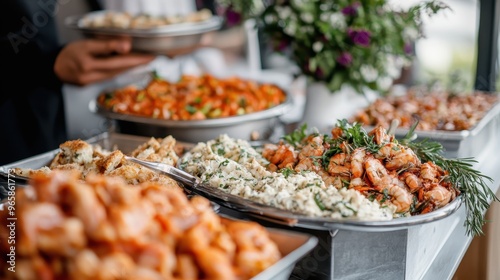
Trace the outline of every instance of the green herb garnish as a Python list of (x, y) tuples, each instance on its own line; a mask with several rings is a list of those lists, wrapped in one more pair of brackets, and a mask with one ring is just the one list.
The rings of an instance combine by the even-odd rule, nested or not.
[(297, 147), (307, 135), (306, 132), (307, 128), (307, 124), (304, 124), (289, 134), (286, 135), (282, 137), (283, 140), (291, 145), (292, 145), (295, 147)]
[(286, 177), (284, 178), (288, 178), (291, 174), (295, 174), (295, 171), (293, 169), (289, 168), (282, 168), (284, 169), (280, 169), (279, 172), (283, 174)]
[(186, 105), (185, 108), (185, 110), (191, 114), (194, 114), (197, 110), (196, 108), (191, 105)]
[(319, 193), (316, 193), (314, 196), (314, 200), (317, 205), (319, 208), (319, 209), (323, 211), (326, 210), (326, 207), (321, 199), (321, 197)]

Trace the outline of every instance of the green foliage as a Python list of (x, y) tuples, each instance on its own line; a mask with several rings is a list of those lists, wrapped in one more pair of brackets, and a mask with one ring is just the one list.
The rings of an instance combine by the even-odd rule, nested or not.
[(263, 32), (281, 49), (285, 46), (291, 50), (292, 58), (305, 75), (316, 81), (324, 81), (332, 92), (339, 90), (343, 85), (348, 85), (360, 92), (366, 87), (383, 92), (387, 91), (392, 83), (393, 79), (398, 78), (402, 67), (410, 63), (413, 53), (409, 48), (421, 35), (422, 15), (430, 16), (448, 8), (443, 2), (434, 0), (418, 3), (404, 10), (393, 7), (388, 0), (291, 0), (251, 1), (241, 0), (219, 0), (220, 4), (241, 13), (244, 18), (256, 17)]

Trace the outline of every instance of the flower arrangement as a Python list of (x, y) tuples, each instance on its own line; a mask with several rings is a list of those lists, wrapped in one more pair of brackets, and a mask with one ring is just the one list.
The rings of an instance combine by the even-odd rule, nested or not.
[(289, 49), (293, 60), (305, 75), (316, 81), (323, 81), (332, 92), (339, 90), (343, 85), (348, 85), (361, 93), (366, 87), (383, 93), (389, 89), (394, 79), (399, 77), (401, 68), (409, 63), (413, 54), (413, 44), (422, 34), (422, 18), (424, 14), (431, 16), (448, 6), (438, 1), (421, 2), (406, 9), (397, 9), (390, 5), (388, 0), (338, 0), (334, 1), (308, 0), (278, 0), (266, 4), (262, 2), (245, 0), (219, 0), (222, 5), (241, 13), (244, 18), (253, 17), (257, 18), (261, 29), (272, 41), (276, 50)]

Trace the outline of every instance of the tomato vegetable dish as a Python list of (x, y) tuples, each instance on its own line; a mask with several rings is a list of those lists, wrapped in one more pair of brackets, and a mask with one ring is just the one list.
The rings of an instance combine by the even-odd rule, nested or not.
[(103, 94), (98, 97), (98, 104), (114, 112), (170, 120), (198, 120), (227, 117), (246, 114), (265, 110), (283, 103), (286, 99), (286, 94), (277, 86), (270, 84), (260, 84), (256, 82), (235, 77), (224, 79), (220, 79), (210, 75), (194, 76), (184, 75), (178, 82), (172, 83), (160, 78), (154, 78), (146, 87), (141, 89), (133, 85), (118, 89), (110, 93)]

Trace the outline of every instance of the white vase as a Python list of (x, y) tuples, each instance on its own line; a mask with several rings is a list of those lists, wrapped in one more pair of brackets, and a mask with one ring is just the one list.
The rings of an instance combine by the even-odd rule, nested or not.
[(359, 110), (369, 105), (370, 100), (374, 99), (375, 93), (371, 91), (367, 93), (368, 97), (357, 92), (350, 86), (342, 86), (342, 88), (336, 92), (331, 92), (327, 87), (325, 83), (319, 82), (312, 82), (307, 85), (306, 92), (306, 99), (302, 123), (306, 123), (309, 129), (315, 127), (321, 133), (329, 133), (339, 119), (349, 119), (355, 115)]

